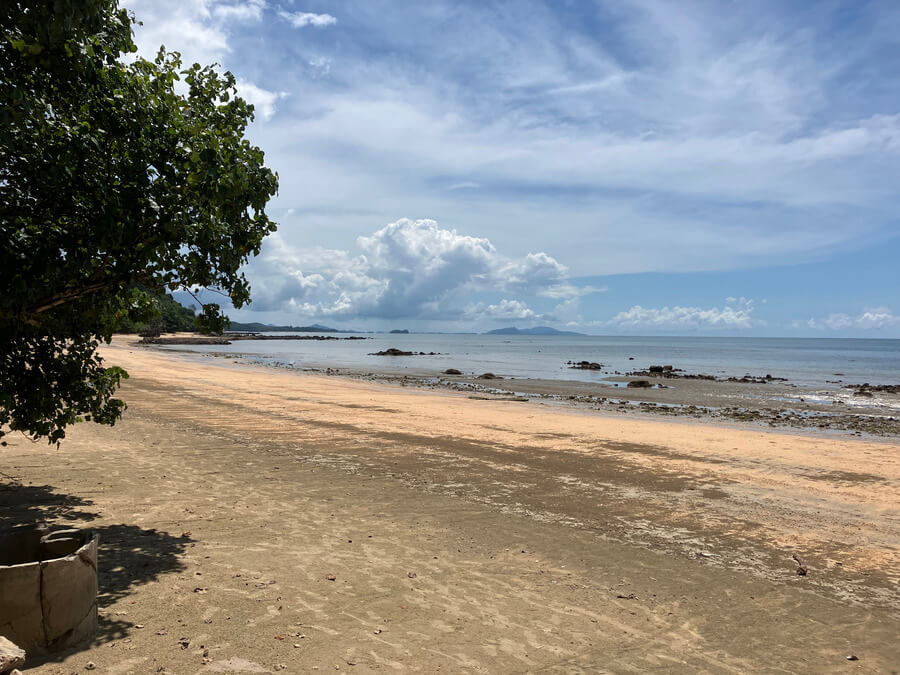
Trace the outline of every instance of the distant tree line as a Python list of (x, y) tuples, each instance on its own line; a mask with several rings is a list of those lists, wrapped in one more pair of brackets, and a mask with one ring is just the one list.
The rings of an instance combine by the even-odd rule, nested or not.
[(155, 306), (153, 311), (154, 315), (143, 321), (134, 321), (126, 315), (120, 319), (116, 326), (116, 332), (123, 333), (144, 333), (157, 335), (164, 332), (190, 332), (198, 330), (196, 309), (183, 306), (173, 298), (170, 294), (166, 293), (154, 297), (152, 301)]

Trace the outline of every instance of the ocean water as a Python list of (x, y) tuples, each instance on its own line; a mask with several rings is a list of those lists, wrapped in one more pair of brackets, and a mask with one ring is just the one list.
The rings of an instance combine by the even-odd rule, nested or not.
[[(900, 384), (900, 340), (892, 339), (583, 336), (523, 336), (444, 334), (376, 334), (365, 340), (316, 341), (310, 340), (260, 341), (237, 341), (227, 346), (203, 345), (173, 347), (193, 352), (239, 354), (246, 359), (284, 364), (299, 368), (337, 368), (377, 372), (438, 373), (450, 367), (469, 373), (491, 372), (507, 377), (587, 381), (600, 381), (609, 376), (600, 371), (572, 370), (565, 362), (587, 360), (604, 364), (604, 371), (621, 372), (644, 369), (651, 365), (671, 365), (688, 373), (702, 373), (722, 377), (750, 375), (784, 377), (796, 385), (836, 390), (843, 385), (827, 382), (837, 380), (843, 383)], [(437, 356), (390, 357), (369, 355), (391, 347), (407, 351), (438, 352)]]

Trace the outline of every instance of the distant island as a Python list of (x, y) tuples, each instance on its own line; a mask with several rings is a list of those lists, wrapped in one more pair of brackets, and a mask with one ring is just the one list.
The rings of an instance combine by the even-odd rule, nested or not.
[(394, 329), (390, 331), (390, 334), (409, 334), (409, 330), (407, 329)]
[(583, 336), (586, 334), (569, 331), (560, 331), (554, 328), (546, 326), (539, 326), (533, 328), (521, 329), (514, 327), (510, 327), (492, 330), (484, 333), (490, 335), (533, 335), (546, 336), (550, 335), (571, 336)]
[(358, 331), (347, 331), (316, 324), (305, 326), (288, 326), (290, 325), (279, 326), (255, 322), (245, 323), (231, 321), (226, 331), (241, 332), (306, 332), (329, 333), (350, 333)]

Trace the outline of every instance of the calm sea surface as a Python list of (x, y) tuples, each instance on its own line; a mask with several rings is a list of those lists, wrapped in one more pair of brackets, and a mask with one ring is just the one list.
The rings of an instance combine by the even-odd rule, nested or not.
[[(689, 373), (704, 373), (723, 377), (749, 374), (785, 377), (795, 384), (820, 388), (840, 387), (825, 381), (841, 379), (844, 383), (900, 384), (900, 340), (844, 339), (696, 337), (522, 336), (436, 334), (376, 335), (368, 340), (312, 341), (238, 341), (229, 346), (177, 346), (178, 350), (239, 354), (248, 359), (285, 364), (300, 368), (343, 368), (375, 372), (383, 370), (437, 373), (452, 366), (466, 373), (492, 372), (505, 377), (594, 381), (608, 377), (597, 371), (572, 370), (566, 366), (566, 361), (595, 361), (604, 364), (604, 370), (625, 372), (655, 365), (672, 365)], [(389, 357), (368, 355), (390, 347), (408, 351), (439, 352), (440, 356)]]

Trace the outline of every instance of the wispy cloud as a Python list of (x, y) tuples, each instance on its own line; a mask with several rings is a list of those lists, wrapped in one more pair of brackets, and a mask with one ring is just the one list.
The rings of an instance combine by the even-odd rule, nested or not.
[(625, 311), (619, 313), (609, 321), (600, 324), (619, 329), (641, 329), (667, 331), (692, 331), (696, 330), (748, 328), (754, 326), (753, 312), (755, 303), (750, 299), (741, 298), (737, 300), (729, 298), (723, 308), (714, 307), (706, 308), (676, 305), (671, 307), (653, 308), (646, 308), (636, 305)]
[(893, 327), (900, 326), (900, 316), (894, 315), (890, 308), (880, 307), (863, 310), (860, 314), (853, 316), (843, 313), (832, 313), (826, 317), (816, 318), (811, 318), (805, 321), (798, 321), (794, 322), (795, 327), (808, 327), (816, 330), (839, 331), (851, 330), (872, 331), (879, 331)]
[(294, 27), (299, 28), (308, 26), (321, 27), (337, 24), (337, 18), (329, 14), (319, 14), (307, 12), (291, 12), (284, 10), (279, 10), (278, 15)]

